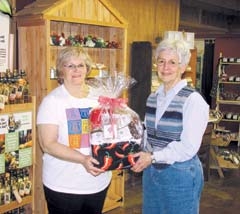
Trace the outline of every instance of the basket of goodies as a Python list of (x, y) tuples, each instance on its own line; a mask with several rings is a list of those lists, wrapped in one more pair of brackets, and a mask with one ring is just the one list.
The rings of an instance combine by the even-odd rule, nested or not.
[(127, 89), (135, 83), (134, 79), (124, 76), (121, 72), (113, 76), (103, 77), (102, 78), (98, 77), (91, 79), (88, 83), (93, 94), (98, 96), (99, 106), (90, 110), (90, 140), (92, 151), (92, 156), (99, 161), (99, 165), (95, 165), (104, 170), (108, 170), (123, 169), (131, 167), (137, 159), (133, 158), (133, 154), (140, 151), (143, 132), (142, 123), (137, 113), (127, 106), (127, 100), (120, 97), (124, 89)]

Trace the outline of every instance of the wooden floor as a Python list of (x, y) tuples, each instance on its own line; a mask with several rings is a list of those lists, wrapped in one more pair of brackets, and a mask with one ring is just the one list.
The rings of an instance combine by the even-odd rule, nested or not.
[[(211, 170), (209, 180), (205, 182), (204, 189), (202, 194), (200, 210), (200, 214), (240, 214), (240, 169), (228, 170), (223, 171), (225, 178), (220, 178), (216, 170)], [(141, 175), (137, 174), (129, 174), (125, 184), (125, 200), (124, 207), (117, 208), (113, 210), (107, 212), (104, 214), (141, 214), (142, 196), (142, 190)]]

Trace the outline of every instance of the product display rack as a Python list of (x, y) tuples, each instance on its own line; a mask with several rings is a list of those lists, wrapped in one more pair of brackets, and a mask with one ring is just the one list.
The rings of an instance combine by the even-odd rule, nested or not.
[[(1, 130), (1, 139), (4, 139), (4, 143), (1, 144), (0, 165), (0, 170), (1, 182), (9, 184), (10, 194), (6, 202), (6, 188), (4, 191), (4, 200), (1, 199), (0, 209), (0, 213), (8, 213), (12, 211), (19, 212), (20, 214), (20, 208), (22, 212), (27, 214), (34, 213), (34, 200), (33, 200), (35, 192), (33, 186), (34, 186), (36, 165), (35, 158), (35, 127), (36, 101), (35, 97), (31, 97), (31, 102), (27, 103), (19, 104), (13, 104), (5, 105), (4, 109), (1, 109), (0, 112), (1, 124), (4, 120), (8, 120), (6, 128), (1, 125), (0, 132)], [(22, 190), (19, 184), (14, 182), (23, 181), (24, 174), (17, 173), (21, 171), (27, 173), (27, 183), (25, 182)], [(6, 181), (6, 178), (12, 179), (9, 182)], [(10, 162), (8, 158), (11, 155), (17, 155), (15, 156), (11, 156)], [(9, 126), (14, 127), (10, 131)], [(27, 137), (28, 133), (30, 133), (30, 137)], [(5, 175), (10, 175), (10, 178)], [(20, 192), (24, 190), (25, 187), (25, 192)], [(15, 162), (15, 165), (11, 164)], [(14, 126), (11, 124), (15, 124)]]
[(220, 56), (218, 66), (218, 78), (216, 98), (216, 110), (217, 110), (223, 113), (223, 117), (219, 123), (215, 126), (215, 130), (216, 129), (222, 126), (222, 122), (227, 123), (233, 123), (235, 127), (238, 127), (237, 131), (235, 135), (231, 135), (230, 141), (237, 141), (240, 147), (240, 113), (239, 109), (240, 105), (240, 76), (239, 72), (232, 71), (233, 67), (235, 67), (235, 70), (240, 68), (240, 61), (236, 58), (229, 58)]
[[(223, 178), (224, 176), (222, 169), (224, 168), (235, 169), (239, 169), (240, 166), (239, 161), (240, 132), (240, 113), (239, 109), (240, 105), (240, 75), (238, 71), (240, 64), (240, 60), (236, 58), (223, 57), (221, 53), (217, 67), (217, 74), (216, 99), (216, 111), (221, 113), (222, 116), (218, 123), (215, 123), (212, 138), (211, 148), (210, 150), (213, 163), (211, 166), (212, 169), (217, 169), (220, 177)], [(234, 149), (230, 148), (230, 142), (237, 142), (237, 149)]]

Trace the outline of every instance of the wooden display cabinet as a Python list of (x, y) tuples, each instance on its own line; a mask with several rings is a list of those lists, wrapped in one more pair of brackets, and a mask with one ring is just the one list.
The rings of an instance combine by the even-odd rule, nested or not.
[[(0, 110), (1, 126), (0, 131), (2, 140), (2, 135), (4, 140), (4, 144), (1, 143), (0, 150), (0, 174), (1, 178), (6, 177), (7, 172), (11, 181), (9, 184), (10, 190), (12, 195), (14, 190), (13, 185), (20, 186), (18, 181), (23, 181), (23, 174), (19, 174), (22, 173), (24, 169), (27, 174), (30, 188), (28, 189), (28, 193), (20, 194), (20, 187), (17, 188), (17, 192), (20, 196), (20, 200), (15, 200), (8, 198), (8, 204), (0, 204), (0, 213), (4, 213), (13, 210), (15, 211), (23, 207), (26, 214), (34, 213), (34, 195), (35, 193), (34, 188), (36, 163), (35, 156), (35, 126), (36, 102), (35, 97), (32, 97), (31, 103), (17, 104), (13, 104), (5, 105), (4, 109)], [(10, 121), (9, 123), (10, 118), (14, 118), (13, 119), (14, 128), (9, 131)], [(18, 154), (11, 158), (11, 164), (7, 164), (9, 155), (7, 154)], [(12, 166), (13, 160), (16, 160), (16, 165)], [(27, 137), (27, 133), (30, 133), (30, 137)], [(27, 184), (25, 179), (25, 185)], [(6, 182), (6, 179), (3, 180)]]
[[(120, 45), (116, 48), (96, 48), (84, 47), (88, 52), (95, 63), (104, 64), (109, 72), (114, 72), (116, 71), (126, 73), (126, 48), (127, 22), (111, 4), (106, 0), (48, 0), (38, 0), (27, 6), (16, 14), (18, 37), (18, 60), (20, 69), (26, 69), (27, 77), (30, 83), (30, 88), (32, 95), (36, 96), (36, 102), (38, 107), (43, 97), (58, 85), (58, 81), (50, 79), (50, 69), (56, 67), (55, 63), (58, 51), (65, 47), (50, 44), (50, 39), (53, 34), (59, 35), (64, 34), (65, 38), (78, 35), (84, 37), (89, 35), (104, 39), (106, 41), (117, 41)], [(41, 169), (42, 155), (40, 147), (38, 145), (36, 154), (36, 158), (38, 165), (38, 169), (36, 175), (35, 189), (38, 189), (38, 200), (35, 200), (36, 213), (43, 213), (46, 207), (42, 186), (41, 175)], [(107, 199), (111, 198), (110, 193), (115, 192), (115, 195), (121, 195), (122, 201), (118, 203), (113, 204), (106, 201), (104, 211), (123, 205), (123, 199), (124, 176), (117, 176), (114, 171), (112, 182)]]
[(192, 86), (195, 87), (196, 85), (196, 77), (197, 61), (197, 49), (195, 48), (196, 49), (191, 49), (191, 56), (189, 64), (184, 74), (183, 75), (184, 78), (187, 79), (188, 83)]
[[(50, 79), (50, 71), (51, 67), (55, 67), (58, 51), (65, 47), (50, 44), (51, 35), (55, 34), (59, 36), (63, 33), (65, 37), (73, 36), (79, 35), (83, 37), (90, 35), (98, 38), (102, 38), (106, 41), (115, 41), (119, 43), (119, 48), (94, 48), (84, 47), (88, 52), (92, 58), (94, 63), (104, 64), (109, 72), (114, 72), (116, 71), (126, 73), (126, 39), (127, 23), (113, 7), (105, 0), (98, 1), (70, 0), (63, 1), (59, 0), (50, 0), (47, 2), (43, 0), (39, 0), (27, 6), (16, 14), (18, 34), (18, 54), (19, 68), (27, 71), (32, 93), (36, 96), (38, 105), (45, 95), (57, 86), (58, 82)], [(87, 8), (97, 8), (92, 12), (88, 11)], [(34, 84), (37, 80), (39, 84)]]
[(124, 183), (123, 181), (125, 180), (124, 171), (122, 170), (114, 170), (113, 172), (112, 170), (113, 176), (108, 192), (106, 199), (104, 204), (103, 213), (120, 206), (123, 206), (124, 200)]

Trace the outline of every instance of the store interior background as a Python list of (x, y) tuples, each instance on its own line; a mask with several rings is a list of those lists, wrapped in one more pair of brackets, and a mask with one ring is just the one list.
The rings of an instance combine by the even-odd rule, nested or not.
[[(213, 109), (216, 101), (210, 96), (213, 82), (216, 77), (216, 68), (221, 51), (225, 57), (234, 57), (240, 55), (240, 2), (237, 0), (231, 0), (227, 1), (221, 0), (171, 0), (167, 1), (159, 0), (151, 0), (147, 1), (141, 0), (138, 1), (134, 0), (130, 1), (124, 0), (108, 0), (128, 22), (128, 36), (127, 34), (128, 45), (127, 72), (131, 74), (131, 49), (132, 43), (141, 41), (148, 42), (152, 45), (153, 50), (157, 45), (156, 41), (163, 38), (165, 31), (176, 31), (194, 32), (195, 36), (195, 46), (197, 50), (197, 70), (198, 73), (196, 86), (203, 94)], [(12, 0), (14, 7), (14, 13), (19, 11), (36, 0), (22, 0), (20, 1)], [(15, 63), (17, 68), (17, 57), (15, 57)], [(55, 4), (55, 0), (50, 0)], [(151, 87), (148, 83), (147, 88)], [(13, 32), (15, 27), (13, 24)]]
[[(216, 107), (214, 98), (210, 95), (217, 72), (216, 70), (220, 52), (227, 57), (240, 57), (240, 4), (239, 0), (187, 0), (135, 0), (108, 0), (119, 12), (121, 16), (128, 21), (127, 50), (127, 72), (131, 74), (132, 56), (132, 44), (135, 42), (146, 42), (151, 44), (153, 49), (157, 46), (156, 40), (162, 39), (165, 31), (182, 31), (195, 33), (195, 44), (197, 51), (197, 71), (201, 73), (197, 76), (200, 80), (197, 85), (205, 97), (212, 108)], [(14, 12), (19, 11), (35, 0), (10, 0), (15, 4)], [(12, 32), (17, 36), (17, 28), (13, 18)], [(16, 67), (18, 67), (17, 52), (17, 42), (15, 50), (16, 50), (14, 62)], [(150, 90), (151, 81), (142, 88), (146, 91)], [(40, 210), (42, 203), (38, 202), (35, 207)], [(49, 2), (56, 2), (56, 0), (49, 0)], [(145, 100), (141, 99), (143, 105)], [(39, 201), (44, 197), (40, 196)], [(142, 77), (144, 81), (147, 78)], [(36, 191), (42, 191), (40, 188)], [(138, 109), (133, 109), (137, 111)]]
[[(137, 55), (138, 58), (143, 57), (147, 60), (144, 65), (142, 61), (135, 61), (136, 68), (133, 68), (134, 62), (132, 49), (134, 42), (145, 42), (150, 43), (152, 50), (154, 50), (158, 41), (162, 39), (165, 31), (175, 31), (194, 32), (195, 36), (195, 45), (197, 52), (196, 87), (205, 97), (211, 108), (215, 109), (215, 102), (214, 93), (212, 89), (216, 80), (217, 70), (217, 65), (220, 53), (225, 57), (236, 57), (240, 55), (240, 2), (237, 0), (231, 0), (227, 1), (221, 0), (171, 0), (167, 1), (159, 0), (139, 1), (133, 0), (129, 1), (125, 0), (120, 1), (116, 0), (109, 0), (113, 7), (117, 9), (120, 14), (128, 23), (127, 48), (127, 73), (129, 73), (140, 83), (129, 91), (129, 104), (132, 109), (138, 112), (142, 120), (144, 113), (144, 103), (151, 89), (151, 68), (145, 64), (151, 61), (154, 55), (144, 53), (144, 56)], [(19, 1), (13, 0), (15, 7), (13, 12), (17, 12), (37, 0), (23, 0)], [(139, 100), (133, 98), (140, 95), (143, 99)], [(54, 4), (57, 0), (49, 0)], [(17, 56), (15, 66), (18, 67)]]

